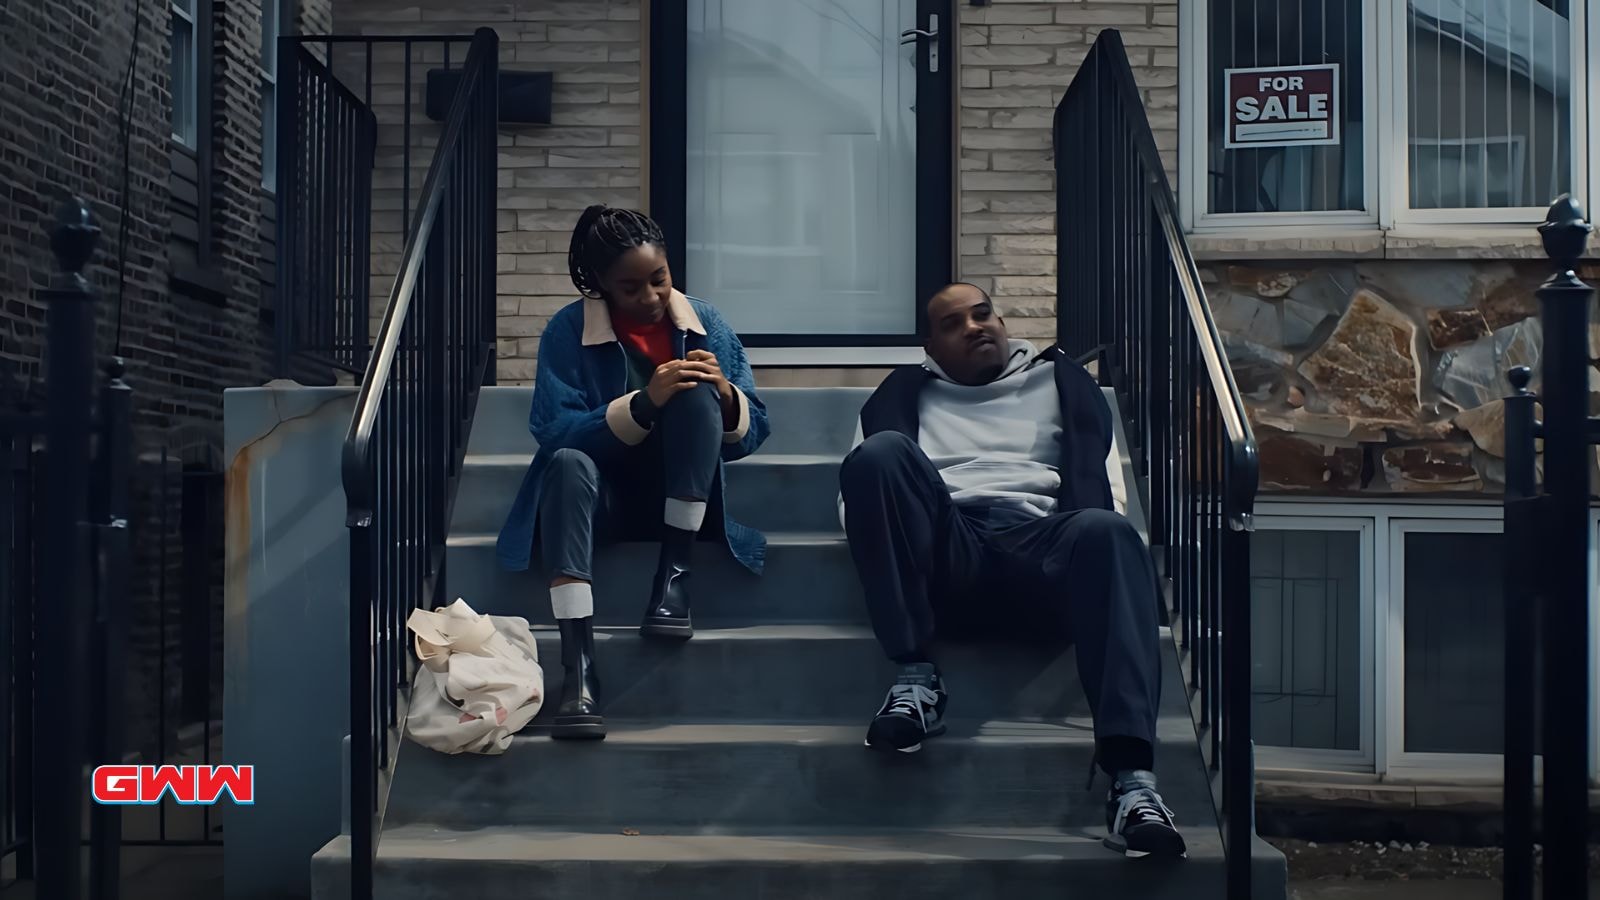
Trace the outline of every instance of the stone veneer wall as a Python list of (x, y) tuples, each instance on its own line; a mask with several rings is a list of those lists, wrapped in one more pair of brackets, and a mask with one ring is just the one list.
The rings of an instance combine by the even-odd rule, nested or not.
[(986, 7), (956, 4), (960, 27), (960, 188), (958, 277), (988, 289), (1014, 335), (1047, 344), (1054, 338), (1056, 290), (1055, 200), (1051, 126), (1054, 110), (1100, 31), (1110, 26), (1121, 32), (1168, 174), (1175, 186), (1178, 139), (1178, 8), (1175, 0), (1095, 0), (1091, 2), (996, 2)]
[[(1503, 489), (1505, 372), (1517, 365), (1537, 366), (1543, 343), (1534, 290), (1549, 270), (1542, 262), (1377, 261), (1344, 263), (1320, 262), (1300, 267), (1203, 264), (1202, 277), (1241, 392), (1245, 395), (1259, 444), (1262, 490), (1337, 495), (1494, 493)], [(1590, 357), (1600, 357), (1599, 327), (1590, 334)], [(1592, 398), (1600, 401), (1600, 371), (1591, 369)]]

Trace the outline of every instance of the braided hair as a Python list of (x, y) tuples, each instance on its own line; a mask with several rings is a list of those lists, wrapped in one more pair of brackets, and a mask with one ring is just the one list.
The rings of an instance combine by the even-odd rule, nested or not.
[(602, 297), (601, 278), (619, 258), (631, 249), (649, 244), (665, 249), (664, 235), (659, 225), (647, 216), (637, 211), (607, 207), (602, 203), (585, 208), (574, 230), (569, 250), (569, 272), (574, 285), (583, 296), (597, 298)]

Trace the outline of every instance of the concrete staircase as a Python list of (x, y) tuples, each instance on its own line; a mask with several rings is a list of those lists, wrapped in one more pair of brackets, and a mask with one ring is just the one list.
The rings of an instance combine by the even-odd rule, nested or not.
[[(609, 734), (603, 743), (550, 741), (539, 729), (555, 706), (562, 671), (544, 580), (533, 572), (507, 573), (494, 562), (494, 537), (535, 447), (525, 428), (530, 389), (494, 388), (481, 398), (447, 553), (449, 597), (463, 596), (480, 611), (524, 616), (537, 624), (550, 701), (532, 727), (501, 758), (452, 757), (404, 744), (389, 799), (375, 876), (379, 898), (623, 898), (639, 897), (785, 900), (1063, 896), (1199, 900), (1225, 897), (1219, 831), (1175, 652), (1167, 641), (1157, 763), (1163, 793), (1185, 831), (1190, 858), (1180, 862), (1129, 861), (1103, 847), (1105, 777), (1085, 790), (1093, 746), (1091, 722), (1069, 648), (962, 644), (941, 653), (950, 689), (950, 731), (913, 756), (892, 759), (863, 749), (862, 738), (893, 673), (873, 640), (836, 513), (837, 471), (867, 389), (765, 389), (774, 432), (760, 454), (727, 467), (729, 505), (737, 518), (768, 533), (767, 573), (758, 579), (709, 547), (695, 561), (696, 637), (682, 646), (643, 641), (635, 633), (655, 563), (654, 546), (624, 545), (602, 551), (596, 565), (597, 648)], [(347, 897), (348, 843), (340, 837), (312, 861), (318, 900)], [(1286, 876), (1282, 856), (1259, 841), (1253, 854), (1257, 899), (1283, 900)]]

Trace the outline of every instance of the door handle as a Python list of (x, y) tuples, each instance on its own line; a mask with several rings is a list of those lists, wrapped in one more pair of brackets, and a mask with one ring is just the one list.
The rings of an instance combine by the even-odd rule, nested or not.
[(935, 73), (939, 71), (939, 18), (937, 14), (930, 14), (928, 20), (928, 26), (926, 30), (913, 27), (900, 33), (900, 41), (902, 45), (919, 41), (923, 39), (933, 39), (928, 48), (929, 71)]

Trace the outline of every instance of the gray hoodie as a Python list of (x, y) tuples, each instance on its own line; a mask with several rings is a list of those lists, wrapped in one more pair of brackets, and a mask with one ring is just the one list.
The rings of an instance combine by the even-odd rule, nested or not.
[[(1009, 342), (1010, 356), (1000, 376), (986, 385), (963, 385), (954, 381), (929, 357), (922, 365), (935, 376), (924, 388), (919, 398), (919, 445), (937, 469), (957, 504), (1011, 506), (1036, 517), (1054, 513), (1060, 478), (1055, 464), (1062, 425), (1053, 368), (1028, 340), (1013, 339)], [(1126, 514), (1126, 493), (1118, 448), (1114, 444), (1107, 458), (1107, 471), (1117, 512)], [(864, 436), (858, 419), (854, 443), (859, 444)], [(843, 523), (843, 501), (840, 497), (840, 516)]]

